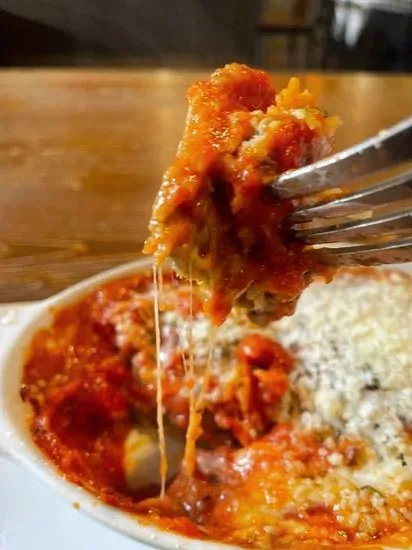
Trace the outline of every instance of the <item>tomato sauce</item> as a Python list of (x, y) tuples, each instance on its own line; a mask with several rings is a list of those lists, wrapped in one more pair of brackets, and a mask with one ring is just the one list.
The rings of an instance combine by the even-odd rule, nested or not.
[(296, 242), (283, 223), (295, 208), (293, 201), (279, 198), (276, 193), (276, 177), (284, 171), (308, 164), (331, 151), (330, 141), (338, 123), (337, 117), (329, 117), (317, 107), (313, 95), (306, 91), (301, 92), (297, 79), (292, 79), (288, 87), (277, 95), (268, 73), (234, 63), (214, 72), (209, 80), (196, 83), (188, 91), (189, 107), (185, 130), (175, 160), (165, 174), (155, 203), (145, 252), (154, 255), (160, 264), (170, 255), (186, 277), (192, 268), (192, 277), (210, 289), (210, 297), (205, 310), (217, 325), (222, 323), (237, 300), (253, 310), (256, 293), (261, 296), (260, 301), (273, 297), (266, 306), (266, 314), (272, 319), (293, 313), (297, 298), (310, 281), (313, 272), (326, 274), (326, 269), (304, 252), (303, 246)]
[[(126, 485), (123, 465), (124, 441), (135, 421), (136, 414), (155, 421), (156, 398), (154, 326), (152, 297), (153, 282), (149, 273), (110, 283), (79, 303), (57, 312), (52, 327), (39, 332), (34, 338), (25, 364), (21, 395), (32, 407), (31, 431), (36, 442), (68, 479), (87, 488), (104, 501), (134, 511), (143, 495), (156, 493), (156, 488), (135, 494)], [(239, 348), (238, 376), (226, 386), (224, 400), (208, 404), (202, 428), (202, 440), (209, 445), (214, 441), (244, 444), (266, 431), (273, 423), (271, 414), (287, 387), (287, 374), (293, 362), (286, 351), (274, 342), (260, 342), (259, 336), (250, 336)], [(163, 335), (163, 399), (168, 419), (184, 434), (188, 424), (189, 409), (188, 392), (191, 383), (184, 367), (182, 353), (176, 345), (176, 335)], [(170, 287), (173, 299), (165, 308), (176, 308), (184, 318), (189, 316), (187, 285), (178, 283), (166, 272), (163, 284), (166, 289)], [(194, 315), (202, 314), (202, 301), (195, 291), (193, 301)], [(210, 380), (210, 391), (216, 384), (217, 380)]]
[[(293, 358), (281, 345), (259, 333), (251, 331), (234, 345), (235, 376), (221, 385), (225, 391), (216, 395), (218, 380), (210, 378), (210, 397), (206, 403), (196, 453), (196, 467), (192, 476), (181, 472), (169, 480), (164, 498), (160, 499), (158, 485), (131, 489), (127, 484), (124, 465), (125, 441), (130, 431), (143, 419), (155, 424), (156, 401), (153, 312), (152, 303), (153, 282), (150, 274), (143, 274), (107, 284), (78, 303), (56, 312), (52, 326), (39, 332), (32, 341), (24, 369), (21, 390), (22, 399), (31, 405), (30, 429), (35, 442), (64, 477), (94, 494), (99, 500), (138, 516), (140, 521), (153, 523), (164, 529), (191, 537), (215, 540), (252, 548), (300, 548), (302, 543), (332, 547), (360, 545), (357, 530), (350, 524), (350, 512), (341, 511), (339, 516), (332, 506), (309, 501), (319, 483), (334, 483), (331, 498), (338, 502), (344, 486), (335, 480), (329, 457), (338, 454), (344, 467), (357, 468), (367, 459), (364, 442), (332, 434), (298, 433), (289, 422), (275, 423), (277, 408), (288, 387), (288, 375), (293, 367)], [(164, 362), (163, 377), (165, 420), (184, 437), (189, 415), (188, 396), (189, 382), (171, 325), (164, 324), (162, 329)], [(163, 284), (163, 315), (177, 311), (184, 317), (188, 315), (187, 285), (166, 272)], [(365, 548), (398, 532), (402, 538), (403, 525), (394, 519), (375, 521), (373, 533), (364, 539)], [(373, 494), (362, 492), (362, 506), (373, 518)], [(201, 296), (195, 288), (194, 311), (201, 317)], [(385, 506), (400, 506), (394, 497)]]

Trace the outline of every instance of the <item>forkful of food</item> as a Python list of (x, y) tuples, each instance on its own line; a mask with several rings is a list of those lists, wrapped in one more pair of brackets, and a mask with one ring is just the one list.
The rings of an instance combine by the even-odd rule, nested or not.
[(236, 63), (214, 72), (210, 79), (193, 85), (188, 94), (189, 108), (184, 133), (174, 161), (165, 174), (155, 203), (145, 253), (153, 254), (159, 266), (168, 257), (172, 258), (178, 273), (202, 285), (206, 290), (205, 309), (216, 325), (222, 324), (234, 305), (246, 309), (252, 321), (262, 323), (293, 313), (299, 296), (316, 275), (331, 279), (338, 265), (372, 265), (412, 261), (412, 117), (347, 150), (331, 156), (335, 131), (340, 125), (340, 118), (328, 114), (318, 106), (314, 95), (300, 87), (298, 79), (292, 78), (286, 88), (276, 93), (267, 73)]

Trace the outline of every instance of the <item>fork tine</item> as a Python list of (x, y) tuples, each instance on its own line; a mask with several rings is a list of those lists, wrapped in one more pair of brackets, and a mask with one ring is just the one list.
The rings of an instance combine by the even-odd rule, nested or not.
[[(395, 176), (381, 183), (372, 185), (360, 190), (330, 201), (326, 201), (315, 205), (304, 206), (295, 210), (289, 218), (290, 223), (296, 223), (303, 222), (317, 218), (337, 217), (344, 214), (359, 212), (368, 208), (371, 208), (370, 204), (376, 205), (388, 202), (388, 199), (394, 200), (391, 192), (400, 194), (405, 190), (402, 188), (409, 189), (412, 181), (412, 166), (403, 173)], [(368, 198), (368, 203), (361, 202)]]
[(374, 217), (372, 211), (370, 219), (362, 219), (339, 224), (299, 230), (295, 232), (295, 237), (309, 244), (318, 244), (344, 241), (357, 239), (358, 241), (365, 238), (378, 238), (390, 234), (397, 236), (412, 236), (412, 201), (405, 208), (399, 209), (396, 203), (391, 210), (380, 216)]
[(340, 266), (361, 265), (368, 266), (412, 262), (412, 237), (389, 242), (361, 245), (329, 248), (325, 247), (321, 248), (314, 248), (308, 247), (316, 256), (324, 262), (331, 265)]
[(410, 160), (412, 141), (412, 116), (388, 129), (380, 132), (374, 137), (325, 159), (308, 166), (281, 174), (273, 184), (274, 192), (283, 198), (291, 198), (308, 195), (322, 191), (337, 188), (361, 178)]

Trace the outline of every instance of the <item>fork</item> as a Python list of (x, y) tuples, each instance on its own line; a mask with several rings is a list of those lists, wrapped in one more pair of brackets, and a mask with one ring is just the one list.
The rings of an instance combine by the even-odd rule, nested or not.
[(293, 199), (296, 209), (287, 220), (297, 239), (305, 243), (307, 250), (315, 252), (323, 261), (336, 265), (374, 265), (412, 262), (412, 116), (363, 142), (327, 158), (302, 168), (289, 171), (279, 176), (273, 185), (276, 194), (283, 198)]

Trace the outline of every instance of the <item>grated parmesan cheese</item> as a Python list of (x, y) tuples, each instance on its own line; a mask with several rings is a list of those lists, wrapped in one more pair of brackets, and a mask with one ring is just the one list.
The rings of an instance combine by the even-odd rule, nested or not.
[(395, 272), (373, 276), (364, 271), (344, 272), (328, 285), (314, 283), (302, 295), (295, 315), (277, 322), (275, 329), (278, 340), (295, 354), (296, 364), (291, 376), (291, 389), (300, 411), (299, 422), (308, 429), (318, 429), (323, 425), (332, 426), (343, 432), (367, 438), (377, 452), (376, 461), (369, 461), (364, 469), (353, 472), (357, 484), (377, 487), (394, 493), (402, 482), (412, 477), (412, 451), (407, 426), (412, 423), (412, 282), (406, 277)]

